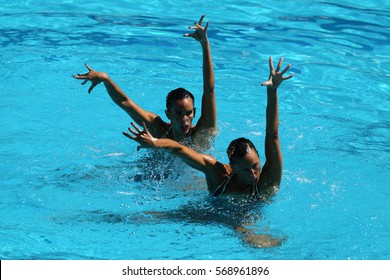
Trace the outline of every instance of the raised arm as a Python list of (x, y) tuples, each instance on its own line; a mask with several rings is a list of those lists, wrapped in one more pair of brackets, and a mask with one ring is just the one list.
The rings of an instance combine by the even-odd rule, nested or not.
[(190, 34), (184, 34), (183, 36), (187, 37), (191, 37), (200, 42), (202, 47), (203, 59), (203, 91), (202, 102), (201, 115), (197, 124), (196, 131), (206, 131), (212, 134), (216, 134), (216, 104), (214, 86), (214, 74), (210, 49), (210, 46), (208, 38), (207, 33), (209, 22), (207, 22), (205, 27), (202, 26), (203, 18), (204, 20), (205, 15), (202, 15), (198, 23), (195, 22), (194, 26), (189, 27), (190, 29), (194, 29), (194, 33)]
[(88, 68), (88, 72), (84, 74), (79, 74), (72, 76), (76, 79), (84, 80), (83, 85), (90, 81), (92, 84), (88, 90), (89, 94), (98, 84), (103, 83), (105, 87), (107, 92), (113, 101), (121, 108), (130, 115), (131, 118), (137, 123), (141, 125), (143, 122), (147, 124), (151, 131), (154, 136), (159, 137), (163, 132), (164, 126), (164, 122), (156, 114), (149, 112), (145, 110), (140, 107), (127, 96), (121, 89), (107, 74), (103, 72), (99, 72), (94, 70), (86, 64), (84, 65)]
[(285, 80), (289, 79), (293, 76), (292, 74), (286, 77), (282, 76), (287, 72), (291, 65), (289, 64), (284, 70), (280, 72), (283, 60), (283, 58), (280, 59), (276, 69), (274, 69), (272, 57), (269, 58), (270, 76), (268, 81), (262, 83), (262, 86), (267, 86), (267, 97), (266, 120), (265, 154), (266, 160), (261, 173), (261, 185), (266, 187), (262, 190), (268, 192), (267, 187), (271, 188), (279, 186), (282, 178), (282, 156), (279, 139), (278, 128), (279, 124), (278, 113), (278, 92), (277, 90), (280, 84)]

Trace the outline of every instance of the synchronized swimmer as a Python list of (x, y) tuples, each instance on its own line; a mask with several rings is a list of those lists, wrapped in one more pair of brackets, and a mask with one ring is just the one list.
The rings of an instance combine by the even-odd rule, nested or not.
[[(188, 28), (195, 30), (192, 34), (184, 34), (185, 37), (191, 37), (200, 42), (203, 53), (203, 90), (201, 115), (196, 125), (192, 125), (196, 113), (193, 94), (183, 88), (178, 88), (168, 93), (166, 100), (166, 116), (171, 123), (164, 122), (161, 117), (140, 107), (121, 90), (106, 73), (96, 71), (87, 65), (88, 73), (75, 75), (74, 78), (84, 80), (83, 84), (89, 81), (93, 83), (88, 90), (89, 94), (97, 84), (103, 83), (111, 99), (121, 108), (128, 113), (134, 121), (128, 132), (122, 132), (125, 136), (139, 144), (138, 149), (145, 148), (165, 151), (181, 159), (193, 168), (204, 173), (209, 193), (214, 197), (223, 196), (239, 196), (247, 198), (251, 201), (267, 201), (277, 193), (282, 179), (282, 154), (279, 139), (278, 89), (282, 82), (293, 77), (293, 74), (284, 76), (291, 66), (290, 64), (281, 70), (283, 58), (280, 59), (275, 70), (271, 56), (269, 59), (270, 78), (261, 85), (266, 87), (267, 92), (265, 150), (264, 149), (265, 161), (261, 167), (260, 155), (254, 144), (248, 139), (241, 137), (232, 141), (227, 149), (229, 163), (223, 163), (212, 156), (200, 153), (210, 148), (217, 131), (216, 122), (216, 103), (214, 87), (214, 75), (210, 50), (210, 46), (207, 34), (208, 22), (204, 28), (202, 24), (204, 14), (196, 24)], [(280, 245), (280, 240), (267, 235), (256, 234), (251, 230), (240, 224), (234, 225), (236, 230), (243, 234), (245, 241), (257, 247), (268, 247)]]
[(96, 71), (86, 64), (88, 72), (84, 74), (79, 74), (72, 76), (76, 79), (84, 80), (83, 85), (89, 81), (92, 83), (88, 91), (90, 93), (98, 84), (103, 83), (107, 92), (113, 101), (121, 108), (139, 125), (145, 123), (153, 137), (171, 139), (187, 145), (193, 145), (200, 150), (205, 150), (209, 148), (216, 133), (216, 101), (214, 87), (214, 73), (210, 49), (210, 45), (207, 34), (208, 26), (208, 22), (204, 28), (202, 24), (205, 15), (202, 15), (198, 23), (189, 27), (195, 33), (187, 33), (182, 36), (193, 38), (201, 44), (203, 56), (203, 90), (201, 114), (197, 124), (193, 126), (193, 120), (196, 114), (196, 109), (194, 106), (194, 95), (190, 92), (183, 88), (178, 88), (168, 93), (166, 100), (166, 116), (170, 121), (170, 123), (163, 121), (161, 117), (142, 108), (123, 92), (119, 86), (105, 73)]
[(125, 132), (123, 134), (127, 137), (139, 143), (141, 148), (146, 148), (163, 149), (180, 158), (193, 168), (205, 173), (209, 193), (215, 196), (232, 193), (233, 194), (243, 194), (248, 195), (255, 199), (265, 200), (274, 194), (279, 187), (282, 177), (282, 155), (280, 147), (278, 128), (279, 124), (278, 113), (278, 88), (283, 81), (291, 78), (293, 74), (283, 77), (290, 67), (290, 63), (283, 71), (280, 71), (283, 62), (283, 58), (280, 59), (276, 69), (274, 69), (272, 57), (269, 57), (270, 77), (268, 81), (261, 84), (267, 87), (266, 129), (265, 144), (265, 156), (266, 160), (262, 168), (258, 151), (250, 140), (245, 138), (239, 138), (232, 141), (227, 150), (229, 160), (229, 164), (224, 164), (213, 157), (209, 155), (199, 153), (192, 149), (168, 138), (163, 139), (154, 137), (149, 131), (147, 125), (143, 123), (143, 130), (133, 123), (132, 124), (134, 128), (129, 128), (130, 134)]

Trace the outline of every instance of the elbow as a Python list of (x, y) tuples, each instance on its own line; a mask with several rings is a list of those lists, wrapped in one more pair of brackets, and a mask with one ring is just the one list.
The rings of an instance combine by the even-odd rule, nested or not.
[(127, 97), (121, 97), (117, 99), (116, 102), (120, 107), (126, 110), (127, 109), (132, 109), (134, 105), (134, 103)]
[(204, 93), (207, 93), (211, 95), (215, 95), (215, 92), (214, 81), (210, 81), (210, 85), (209, 83), (208, 85), (204, 87)]
[(274, 140), (278, 140), (279, 138), (278, 129), (274, 130), (273, 131), (272, 136)]
[(273, 140), (278, 140), (279, 138), (279, 136), (278, 129), (276, 128), (272, 129), (271, 129), (267, 131), (266, 136), (268, 139)]

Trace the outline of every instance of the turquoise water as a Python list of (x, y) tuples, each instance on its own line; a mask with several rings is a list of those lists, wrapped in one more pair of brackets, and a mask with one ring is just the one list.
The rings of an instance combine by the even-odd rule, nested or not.
[[(213, 1), (206, 3), (194, 1), (102, 1), (95, 3), (70, 1), (0, 1), (0, 74), (0, 120), (3, 125), (0, 141), (0, 198), (0, 259), (390, 259), (389, 181), (390, 137), (390, 4), (386, 1), (298, 1)], [(172, 89), (182, 86), (194, 93), (199, 108), (202, 89), (201, 49), (198, 43), (181, 35), (203, 12), (210, 21), (209, 35), (215, 69), (219, 133), (212, 154), (226, 163), (225, 149), (230, 140), (242, 136), (251, 138), (262, 154), (265, 119), (265, 90), (258, 85), (268, 77), (268, 56), (285, 57), (286, 63), (291, 63), (295, 77), (283, 84), (280, 90), (280, 132), (284, 161), (283, 181), (280, 192), (271, 204), (258, 207), (260, 221), (255, 225), (259, 231), (287, 238), (281, 246), (268, 249), (256, 249), (245, 244), (229, 226), (213, 220), (195, 221), (189, 217), (181, 219), (156, 219), (142, 213), (146, 211), (173, 211), (188, 209), (199, 212), (218, 211), (220, 205), (209, 198), (199, 175), (176, 161), (173, 169), (185, 173), (180, 177), (172, 176), (163, 180), (137, 180), (146, 152), (136, 152), (136, 145), (120, 134), (129, 126), (130, 118), (112, 103), (101, 84), (88, 96), (87, 88), (70, 76), (85, 71), (85, 62), (95, 69), (106, 72), (141, 106), (164, 117), (164, 97)], [(222, 206), (222, 210), (228, 216), (232, 213)]]

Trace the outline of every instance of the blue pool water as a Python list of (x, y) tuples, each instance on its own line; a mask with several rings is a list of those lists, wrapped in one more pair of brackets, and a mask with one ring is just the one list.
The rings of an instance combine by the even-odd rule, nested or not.
[[(25, 1), (11, 2), (2, 0), (0, 7), (0, 97), (0, 118), (2, 125), (0, 144), (0, 259), (326, 259), (390, 259), (390, 163), (390, 2), (383, 0), (358, 2), (347, 0), (255, 1), (114, 1)], [(209, 198), (201, 175), (175, 161), (174, 170), (185, 174), (178, 178), (172, 176), (162, 180), (136, 180), (147, 152), (136, 152), (136, 145), (120, 134), (129, 126), (130, 118), (112, 103), (101, 84), (89, 96), (86, 87), (70, 75), (85, 71), (84, 62), (98, 70), (108, 72), (124, 91), (143, 107), (164, 117), (164, 102), (167, 92), (181, 85), (194, 93), (199, 108), (202, 89), (201, 50), (198, 42), (181, 36), (203, 12), (210, 21), (209, 34), (215, 70), (219, 134), (210, 153), (226, 162), (225, 149), (230, 140), (242, 136), (252, 138), (262, 154), (265, 120), (265, 90), (260, 85), (268, 76), (267, 58), (285, 56), (286, 63), (291, 63), (295, 76), (280, 87), (280, 134), (284, 160), (283, 180), (280, 192), (271, 204), (258, 207), (259, 220), (255, 226), (258, 231), (285, 238), (281, 247), (258, 249), (247, 246), (229, 225), (213, 220), (195, 221), (189, 216), (182, 219), (156, 219), (142, 213), (149, 211), (170, 212), (185, 209), (200, 213), (218, 211), (218, 204)], [(226, 215), (235, 214), (221, 206)]]

